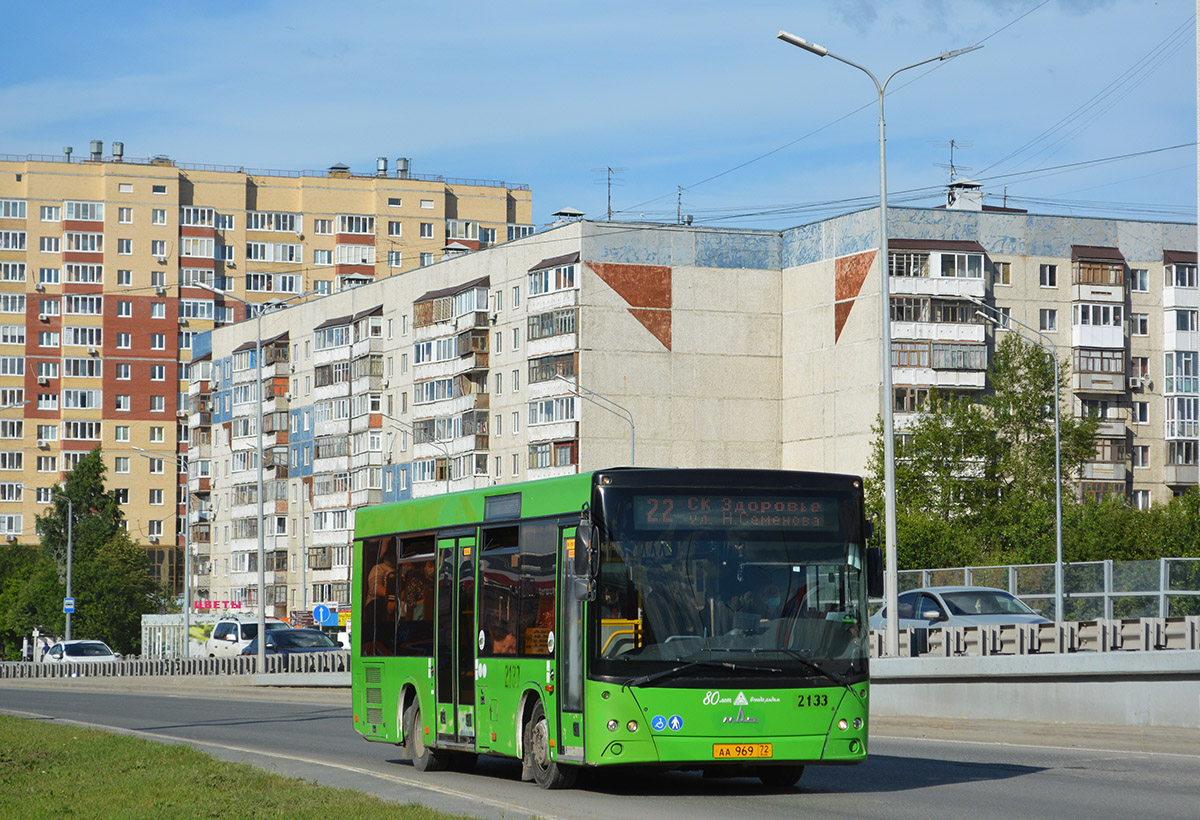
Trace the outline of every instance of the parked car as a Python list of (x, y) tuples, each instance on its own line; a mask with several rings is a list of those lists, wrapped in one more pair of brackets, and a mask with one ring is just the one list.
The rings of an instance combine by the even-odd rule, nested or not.
[[(1050, 621), (1006, 591), (987, 587), (942, 586), (909, 590), (898, 597), (899, 629), (1046, 623)], [(886, 619), (886, 606), (870, 618), (870, 628), (883, 630)]]
[(120, 655), (113, 652), (103, 641), (89, 640), (71, 640), (54, 643), (46, 652), (43, 657), (43, 661), (54, 663), (85, 663), (114, 662), (120, 660)]
[[(268, 630), (266, 638), (266, 654), (278, 655), (285, 657), (295, 654), (305, 654), (336, 651), (343, 651), (343, 646), (329, 638), (326, 634), (316, 629), (299, 629), (290, 629)], [(258, 639), (256, 638), (242, 650), (241, 654), (255, 656), (258, 652)]]
[[(204, 654), (208, 657), (235, 657), (252, 641), (257, 637), (258, 631), (257, 619), (250, 616), (223, 617), (216, 623), (210, 637), (206, 642)], [(290, 628), (288, 623), (276, 618), (266, 618), (265, 627), (268, 632)]]

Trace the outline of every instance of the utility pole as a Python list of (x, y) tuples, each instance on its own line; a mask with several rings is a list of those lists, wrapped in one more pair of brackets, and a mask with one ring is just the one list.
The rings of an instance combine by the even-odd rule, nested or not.
[[(68, 508), (67, 531), (67, 553), (66, 576), (66, 599), (72, 599), (72, 593), (73, 512), (73, 504), (70, 498), (67, 498)], [(64, 640), (71, 640), (71, 628), (72, 612), (65, 612), (65, 633)]]

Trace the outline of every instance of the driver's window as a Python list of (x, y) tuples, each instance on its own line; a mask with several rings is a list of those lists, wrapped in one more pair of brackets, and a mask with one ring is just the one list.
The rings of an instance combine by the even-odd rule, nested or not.
[(914, 618), (914, 605), (917, 597), (915, 593), (907, 593), (899, 597), (898, 602), (898, 613), (900, 618)]

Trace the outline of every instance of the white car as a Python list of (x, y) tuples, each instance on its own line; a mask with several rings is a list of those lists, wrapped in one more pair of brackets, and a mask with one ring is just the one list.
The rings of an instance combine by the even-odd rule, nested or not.
[(71, 640), (57, 642), (47, 650), (43, 657), (43, 662), (58, 663), (85, 663), (114, 662), (120, 660), (120, 655), (116, 654), (103, 641), (89, 640)]
[[(1006, 591), (987, 587), (941, 586), (910, 590), (898, 596), (899, 629), (918, 629), (973, 626), (1048, 623), (1050, 621)], [(887, 617), (886, 606), (870, 618), (870, 629), (879, 630), (885, 627)]]
[[(210, 637), (205, 644), (205, 656), (218, 658), (235, 657), (257, 637), (258, 629), (257, 618), (246, 616), (222, 618), (215, 625)], [(277, 629), (290, 629), (289, 624), (277, 618), (266, 618), (265, 628), (268, 632)]]

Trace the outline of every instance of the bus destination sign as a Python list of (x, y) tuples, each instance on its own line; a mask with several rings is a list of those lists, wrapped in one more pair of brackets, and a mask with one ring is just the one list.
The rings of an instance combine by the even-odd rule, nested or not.
[(838, 527), (837, 503), (833, 499), (796, 496), (688, 493), (684, 494), (639, 494), (634, 497), (634, 526), (641, 531), (675, 527), (706, 530), (716, 530), (732, 528), (749, 529), (837, 531)]

